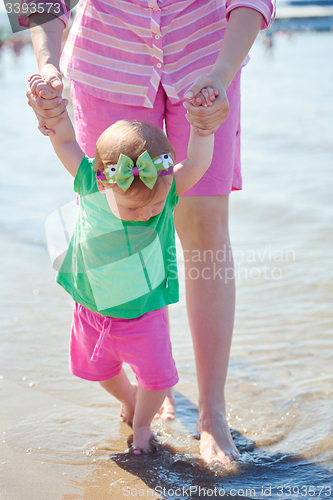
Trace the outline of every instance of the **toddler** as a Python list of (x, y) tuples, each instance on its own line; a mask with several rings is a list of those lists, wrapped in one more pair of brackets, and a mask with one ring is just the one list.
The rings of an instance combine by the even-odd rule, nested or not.
[[(95, 160), (86, 157), (76, 141), (71, 122), (66, 111), (63, 120), (53, 128), (55, 133), (50, 137), (54, 150), (65, 167), (74, 178), (74, 190), (80, 195), (79, 212), (74, 231), (67, 250), (58, 263), (57, 282), (74, 298), (74, 311), (70, 344), (70, 368), (73, 374), (87, 380), (98, 381), (101, 386), (121, 402), (121, 419), (133, 426), (133, 450), (135, 454), (152, 452), (151, 421), (163, 402), (167, 390), (177, 383), (178, 377), (172, 354), (165, 306), (178, 301), (178, 282), (175, 251), (175, 233), (173, 214), (179, 195), (192, 187), (202, 176), (210, 165), (213, 153), (214, 135), (200, 136), (192, 126), (186, 160), (174, 165), (175, 152), (169, 140), (162, 130), (149, 122), (118, 121), (103, 132), (96, 143)], [(30, 86), (35, 95), (50, 89), (40, 75), (30, 77)], [(216, 94), (212, 88), (201, 90), (202, 105), (210, 105)], [(136, 376), (138, 385), (131, 384), (122, 367), (123, 362), (129, 363)]]

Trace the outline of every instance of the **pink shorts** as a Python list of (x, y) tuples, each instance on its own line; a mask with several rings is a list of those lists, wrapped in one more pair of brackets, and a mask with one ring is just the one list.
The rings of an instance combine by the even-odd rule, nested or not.
[(94, 381), (103, 381), (111, 379), (120, 373), (123, 361), (128, 363), (134, 372), (139, 385), (146, 390), (160, 390), (172, 387), (179, 381), (175, 363), (173, 359), (168, 327), (168, 322), (165, 308), (149, 312), (138, 318), (126, 319), (107, 317), (91, 311), (79, 304), (74, 303), (73, 318), (70, 341), (70, 369), (73, 374), (84, 379)]
[[(159, 86), (153, 109), (142, 107), (125, 105), (101, 100), (83, 91), (78, 84), (72, 81), (72, 98), (74, 107), (76, 127), (76, 136), (81, 147), (90, 158), (95, 156), (95, 145), (98, 138), (104, 130), (115, 122), (121, 119), (144, 121), (149, 121), (162, 128), (164, 121), (167, 134), (177, 154), (178, 162), (187, 157), (187, 148), (190, 130), (190, 126), (185, 117), (186, 111), (182, 103), (172, 104), (166, 95), (162, 86)], [(219, 128), (215, 135), (215, 144), (213, 160), (211, 166), (197, 184), (183, 195), (192, 196), (225, 195), (234, 190), (241, 189), (242, 185), (240, 162), (240, 77), (241, 71), (239, 70), (227, 91), (230, 107), (230, 111), (227, 119)]]

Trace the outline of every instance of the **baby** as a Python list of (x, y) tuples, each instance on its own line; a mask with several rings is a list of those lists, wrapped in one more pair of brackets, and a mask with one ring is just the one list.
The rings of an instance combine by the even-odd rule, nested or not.
[[(97, 141), (94, 160), (86, 157), (76, 141), (73, 127), (67, 114), (54, 128), (54, 134), (50, 138), (55, 151), (64, 166), (74, 178), (74, 189), (80, 196), (79, 212), (74, 231), (66, 253), (58, 263), (57, 282), (74, 298), (74, 310), (70, 346), (70, 368), (73, 374), (87, 380), (98, 381), (101, 386), (121, 402), (121, 419), (133, 426), (133, 450), (134, 454), (149, 453), (153, 448), (151, 421), (164, 400), (167, 390), (177, 384), (178, 376), (172, 354), (165, 306), (178, 301), (178, 282), (175, 251), (175, 233), (173, 214), (179, 195), (192, 187), (208, 169), (213, 155), (214, 135), (201, 136), (191, 127), (187, 158), (174, 166), (175, 152), (169, 140), (162, 130), (149, 122), (118, 121), (105, 130)], [(29, 80), (32, 91), (36, 94), (47, 91), (48, 87), (40, 75), (33, 75)], [(200, 98), (205, 105), (210, 105), (216, 94), (212, 88), (202, 90)], [(138, 385), (131, 384), (122, 367), (123, 362), (129, 363), (136, 376)]]

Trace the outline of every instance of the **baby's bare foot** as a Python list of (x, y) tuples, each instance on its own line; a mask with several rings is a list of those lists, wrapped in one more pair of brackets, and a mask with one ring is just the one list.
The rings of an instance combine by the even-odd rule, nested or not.
[(173, 390), (169, 393), (168, 393), (161, 407), (154, 417), (156, 419), (160, 418), (166, 420), (173, 420), (175, 417), (177, 404), (175, 399)]
[(152, 453), (156, 448), (154, 438), (151, 432), (150, 426), (141, 426), (143, 427), (138, 427), (134, 429), (133, 438), (132, 448), (135, 454), (139, 455), (142, 453)]
[(130, 426), (132, 426), (135, 408), (136, 403), (137, 389), (137, 384), (133, 383), (132, 382), (133, 391), (134, 392), (130, 395), (129, 400), (120, 404), (120, 420)]
[(219, 464), (229, 464), (240, 457), (238, 450), (234, 444), (226, 418), (223, 414), (218, 414), (212, 418), (207, 416), (199, 418), (197, 426), (200, 437), (200, 453), (203, 459), (210, 465)]

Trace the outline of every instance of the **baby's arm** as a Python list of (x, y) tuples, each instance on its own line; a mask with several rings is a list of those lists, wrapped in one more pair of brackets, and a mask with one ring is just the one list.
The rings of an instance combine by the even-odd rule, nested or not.
[[(199, 135), (194, 127), (191, 126), (191, 130), (187, 153), (187, 159), (178, 164), (174, 168), (174, 175), (176, 183), (176, 194), (179, 195), (186, 191), (196, 184), (204, 174), (209, 167), (212, 161), (214, 145), (214, 133), (206, 136)], [(201, 93), (205, 99), (212, 95), (213, 89), (209, 88), (210, 89), (202, 89)]]
[[(60, 123), (52, 127), (55, 133), (50, 137), (54, 150), (62, 163), (72, 176), (75, 177), (84, 155), (76, 140), (75, 133), (70, 119), (68, 115), (67, 111), (63, 111), (64, 117)], [(30, 88), (35, 92), (39, 93), (48, 91), (48, 85), (40, 75), (33, 75), (30, 79)]]

